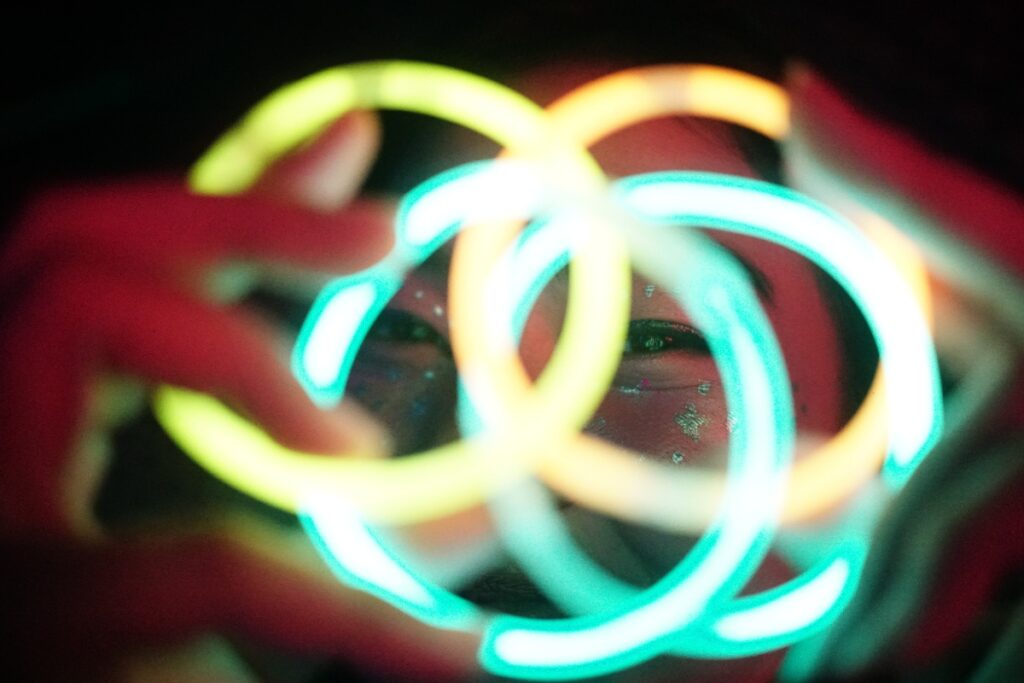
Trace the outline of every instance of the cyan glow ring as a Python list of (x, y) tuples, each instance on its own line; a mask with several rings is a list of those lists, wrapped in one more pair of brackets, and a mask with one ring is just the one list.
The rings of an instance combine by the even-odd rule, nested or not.
[[(857, 581), (864, 555), (857, 547), (847, 547), (799, 577), (762, 595), (745, 597), (708, 611), (701, 628), (689, 628), (681, 635), (673, 652), (690, 656), (744, 656), (790, 644), (828, 625), (843, 607)], [(565, 529), (551, 499), (539, 485), (526, 481), (490, 502), (502, 538), (519, 563), (550, 598), (570, 613), (592, 613), (635, 594), (637, 589), (611, 577), (582, 553)], [(535, 299), (545, 282), (567, 259), (564, 244), (538, 231), (530, 232), (517, 252), (521, 266), (506, 268), (519, 277), (504, 285), (518, 305), (514, 325), (520, 330)], [(689, 186), (740, 187), (744, 190), (722, 200), (715, 220), (726, 230), (737, 230), (728, 217), (750, 192), (764, 193), (773, 201), (794, 202), (799, 195), (765, 183), (741, 180), (711, 174), (675, 173), (632, 177), (619, 182), (618, 188), (637, 188), (649, 183), (669, 184), (681, 191)], [(815, 240), (801, 251), (804, 255), (825, 268), (828, 263), (814, 245), (829, 242), (844, 251), (860, 251), (849, 242), (867, 243), (867, 239), (843, 221), (817, 225)], [(652, 207), (635, 205), (650, 220), (707, 223), (706, 217), (677, 210), (672, 216), (656, 216)], [(833, 268), (846, 272), (845, 287), (856, 287), (864, 274), (856, 257), (851, 256)], [(770, 222), (742, 230), (765, 239), (786, 242), (786, 231)], [(775, 619), (777, 628), (764, 627), (766, 615), (778, 614), (783, 607), (789, 619)], [(856, 297), (861, 304), (871, 301), (876, 308), (884, 304), (868, 292)], [(893, 374), (893, 382), (911, 382), (912, 376)], [(937, 387), (919, 386), (914, 389), (924, 396)], [(928, 358), (927, 336), (920, 350), (921, 358)], [(757, 611), (747, 610), (743, 605), (755, 602), (761, 606)], [(880, 262), (871, 272), (873, 276), (886, 263), (878, 257)], [(789, 220), (773, 221), (789, 227)], [(886, 275), (878, 275), (884, 283), (888, 284)], [(842, 583), (834, 580), (841, 573)], [(888, 274), (889, 283), (896, 275)]]
[[(486, 668), (499, 673), (536, 678), (580, 677), (618, 669), (662, 653), (672, 633), (698, 618), (708, 601), (722, 595), (732, 595), (746, 582), (767, 551), (792, 445), (793, 420), (787, 380), (781, 356), (764, 314), (744, 272), (725, 255), (694, 253), (681, 233), (666, 241), (660, 229), (657, 234), (630, 240), (653, 261), (651, 266), (682, 300), (720, 358), (724, 358), (722, 372), (726, 398), (748, 416), (732, 441), (729, 482), (721, 516), (680, 565), (655, 587), (600, 616), (546, 622), (497, 616), (487, 630), (481, 656)], [(319, 517), (316, 502), (306, 514), (308, 527), (318, 531), (319, 546), (333, 551), (332, 565), (345, 567), (359, 558), (347, 554), (352, 548), (330, 546), (332, 520)], [(375, 593), (388, 598), (390, 591), (381, 586)], [(601, 640), (601, 635), (614, 632), (615, 638)], [(530, 644), (524, 649), (516, 644), (525, 640)], [(650, 252), (656, 238), (657, 254)], [(575, 649), (575, 658), (565, 658)], [(432, 589), (423, 595), (437, 595)]]
[[(494, 486), (524, 474), (524, 464), (515, 460), (540, 451), (527, 446), (532, 441), (548, 441), (585, 423), (611, 378), (619, 356), (615, 338), (624, 338), (628, 315), (628, 264), (622, 245), (603, 219), (593, 220), (570, 273), (570, 321), (559, 343), (579, 350), (547, 368), (534, 400), (522, 407), (530, 429), (447, 446), (401, 461), (334, 459), (293, 452), (275, 443), (261, 429), (236, 415), (208, 395), (164, 386), (154, 396), (154, 411), (166, 431), (198, 462), (221, 479), (271, 505), (296, 511), (304, 498), (318, 491), (336, 491), (377, 522), (405, 523), (451, 513), (482, 501)], [(512, 91), (480, 77), (439, 66), (407, 62), (379, 62), (330, 69), (279, 90), (254, 108), (239, 125), (220, 139), (195, 167), (191, 180), (196, 190), (217, 195), (245, 191), (271, 162), (352, 108), (397, 108), (429, 114), (467, 126), (498, 141), (521, 157), (544, 165), (544, 175), (565, 192), (595, 198), (604, 187), (602, 175), (586, 151), (554, 136), (540, 107)], [(316, 303), (316, 312), (338, 320), (355, 336), (366, 331), (351, 312), (366, 314), (379, 309), (395, 288), (397, 276), (387, 270), (396, 263), (391, 261), (366, 274), (362, 289), (342, 295), (336, 283)], [(318, 401), (325, 404), (338, 397), (343, 371), (308, 374), (301, 343), (295, 365), (299, 378)], [(500, 464), (486, 463), (473, 455), (477, 447), (505, 455)], [(590, 330), (607, 330), (606, 342), (596, 345), (587, 341)], [(348, 296), (346, 305), (331, 305), (336, 296)], [(302, 342), (307, 342), (313, 322), (308, 322)], [(406, 254), (398, 254), (399, 265), (408, 265)], [(585, 365), (572, 362), (576, 356), (586, 359)]]

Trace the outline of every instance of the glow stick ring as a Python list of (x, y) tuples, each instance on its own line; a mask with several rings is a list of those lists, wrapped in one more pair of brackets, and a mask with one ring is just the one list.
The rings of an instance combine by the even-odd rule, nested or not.
[[(726, 605), (705, 612), (700, 619), (674, 635), (671, 641), (674, 653), (700, 657), (745, 656), (785, 646), (818, 630), (830, 621), (846, 603), (857, 581), (864, 554), (862, 545), (854, 542), (821, 562), (798, 579), (761, 594), (732, 600)], [(365, 545), (355, 546), (349, 535), (340, 539), (338, 525), (344, 517), (335, 510), (314, 507), (305, 520), (338, 571), (350, 581), (361, 585), (436, 624), (454, 628), (466, 623), (476, 623), (480, 616), (464, 601), (406, 574), (403, 597), (399, 597), (399, 581), (385, 584), (357, 573), (363, 556), (380, 554), (380, 550)], [(545, 525), (542, 501), (530, 500), (529, 504), (516, 506), (520, 516), (515, 522), (529, 526), (528, 542), (540, 545), (534, 549), (539, 553), (574, 562), (565, 572), (574, 582), (590, 588), (604, 599), (581, 596), (585, 602), (572, 605), (570, 609), (605, 608), (621, 599), (631, 598), (638, 592), (593, 571), (593, 565), (576, 563), (579, 555), (569, 541), (552, 545), (551, 528)], [(485, 661), (492, 670), (531, 677), (556, 677), (583, 675), (577, 669), (543, 673), (542, 668), (524, 670), (515, 664), (511, 665), (485, 650)], [(733, 180), (698, 174), (672, 174), (687, 177), (686, 181), (728, 186)], [(542, 269), (554, 260), (548, 247), (548, 256), (533, 259)], [(746, 189), (764, 192), (765, 184), (737, 180), (748, 185)], [(528, 272), (523, 277), (535, 285), (535, 275)], [(639, 184), (647, 178), (625, 180)], [(555, 242), (556, 255), (564, 246)], [(728, 201), (718, 205), (731, 206), (738, 202)], [(550, 572), (540, 571), (539, 576), (551, 576)], [(586, 668), (585, 672), (596, 673), (598, 669)], [(520, 518), (523, 512), (530, 515), (527, 520)]]
[[(634, 226), (629, 238), (634, 248), (643, 253), (660, 281), (679, 298), (705, 333), (720, 363), (726, 399), (748, 416), (730, 444), (729, 484), (720, 516), (678, 566), (652, 588), (601, 614), (573, 619), (542, 621), (499, 616), (489, 624), (481, 651), (482, 663), (493, 672), (536, 678), (587, 676), (618, 669), (662, 653), (674, 639), (674, 633), (701, 616), (708, 602), (731, 597), (748, 580), (768, 549), (792, 444), (793, 418), (788, 384), (780, 354), (769, 325), (745, 273), (731, 258), (717, 250), (692, 249), (692, 244), (714, 244), (696, 233), (677, 232), (666, 236), (663, 229)], [(407, 609), (427, 610), (432, 623), (444, 623), (448, 613), (459, 625), (467, 620), (461, 603), (409, 573), (394, 571), (398, 564), (373, 543), (356, 545), (354, 539), (372, 537), (358, 520), (320, 500), (313, 500), (303, 516), (341, 576)], [(360, 564), (370, 555), (390, 569), (378, 580)], [(430, 205), (432, 197), (428, 192), (400, 214), (400, 219), (416, 214), (417, 204)], [(573, 234), (561, 212), (552, 218), (552, 231)], [(476, 180), (458, 169), (445, 175), (454, 184)], [(455, 187), (452, 195), (469, 196), (462, 187)], [(448, 186), (439, 183), (433, 192), (443, 192)]]
[[(677, 632), (671, 643), (671, 654), (693, 657), (741, 657), (785, 647), (829, 625), (845, 607), (858, 581), (864, 554), (861, 542), (848, 543), (798, 577), (764, 593), (731, 599), (707, 608), (700, 620)], [(561, 520), (552, 497), (540, 484), (526, 479), (488, 501), (500, 537), (517, 562), (548, 597), (568, 614), (590, 614), (608, 609), (635, 597), (641, 590), (610, 575), (582, 552)], [(566, 238), (543, 226), (527, 232), (497, 272), (496, 289), (507, 291), (515, 309), (513, 327), (519, 337), (535, 300), (549, 280), (569, 260)], [(477, 416), (465, 410), (465, 400), (460, 406), (461, 421), (475, 427)], [(625, 480), (615, 487), (643, 491), (634, 481)], [(682, 507), (678, 501), (692, 502), (684, 495), (679, 496), (675, 507)]]
[[(705, 66), (662, 66), (625, 70), (589, 83), (555, 102), (548, 110), (560, 132), (586, 146), (613, 131), (651, 117), (672, 114), (692, 114), (720, 118), (778, 139), (788, 131), (788, 100), (782, 89), (761, 79), (727, 69)], [(540, 463), (541, 478), (565, 495), (588, 506), (627, 519), (671, 529), (696, 531), (705, 527), (716, 505), (723, 485), (719, 475), (685, 470), (668, 476), (653, 464), (625, 458), (617, 449), (596, 445), (585, 436), (587, 449), (566, 448), (558, 459), (546, 459)], [(481, 277), (480, 269), (492, 261), (500, 236), (494, 231), (464, 231), (457, 240), (450, 273), (449, 302), (453, 350), (461, 367), (479, 368), (466, 385), (475, 402), (493, 406), (492, 416), (501, 414), (501, 401), (518, 402), (530, 389), (529, 379), (509, 345), (497, 347), (481, 328), (465, 324), (486, 310), (482, 292), (464, 285)], [(789, 522), (804, 519), (831, 508), (873, 475), (884, 456), (885, 403), (877, 376), (868, 398), (842, 432), (812, 456), (796, 464), (785, 512)], [(920, 428), (917, 443), (905, 443), (884, 470), (894, 486), (905, 480), (940, 431), (936, 421), (928, 435)], [(683, 491), (696, 502), (687, 518), (676, 514), (666, 521), (664, 501), (673, 499)], [(629, 488), (621, 485), (623, 475), (635, 479), (641, 471), (645, 495), (628, 497)], [(922, 267), (909, 251), (902, 260), (918, 281)], [(877, 460), (865, 462), (861, 448), (877, 455)], [(823, 473), (830, 485), (820, 486)]]
[[(469, 442), (460, 442), (397, 461), (345, 460), (302, 454), (281, 447), (262, 431), (209, 396), (177, 388), (161, 386), (154, 399), (154, 411), (166, 431), (201, 465), (232, 485), (265, 502), (289, 510), (297, 510), (303, 497), (324, 490), (343, 495), (364, 514), (377, 522), (406, 523), (447, 514), (482, 501), (495, 486), (524, 474), (524, 454), (543, 453), (529, 444), (556, 439), (555, 434), (574, 431), (586, 421), (614, 373), (628, 318), (628, 262), (620, 243), (604, 221), (594, 221), (570, 277), (576, 293), (569, 303), (573, 313), (564, 343), (574, 351), (548, 367), (532, 401), (522, 407), (524, 420), (513, 436), (494, 434)], [(467, 126), (543, 164), (546, 173), (582, 194), (602, 186), (600, 171), (583, 149), (563, 144), (553, 136), (541, 109), (513, 91), (482, 78), (440, 66), (407, 62), (378, 62), (331, 69), (282, 88), (254, 108), (237, 127), (218, 140), (196, 166), (190, 179), (195, 190), (215, 194), (233, 194), (246, 190), (272, 161), (352, 108), (394, 108), (426, 113)], [(331, 307), (339, 291), (325, 291), (316, 305), (320, 314), (339, 317), (354, 338), (367, 330), (352, 320), (380, 308), (395, 285), (396, 276), (370, 270), (358, 288), (347, 288), (348, 303)], [(308, 389), (324, 403), (343, 383), (344, 362), (338, 364), (336, 379), (307, 373), (301, 360), (295, 364)], [(408, 254), (400, 253), (382, 268), (409, 266)], [(307, 334), (297, 355), (318, 344)], [(588, 335), (602, 329), (602, 343), (595, 345)], [(479, 449), (504, 457), (478, 458)]]
[[(651, 222), (711, 225), (721, 229), (745, 233), (792, 247), (801, 233), (805, 234), (801, 254), (823, 267), (830, 267), (821, 245), (832, 245), (833, 253), (847, 253), (841, 264), (830, 268), (860, 304), (873, 310), (885, 307), (886, 301), (877, 291), (891, 291), (893, 274), (866, 267), (874, 255), (864, 237), (826, 210), (793, 192), (770, 184), (714, 174), (674, 172), (629, 177), (618, 182), (619, 196)], [(858, 549), (845, 548), (802, 576), (765, 593), (710, 606), (701, 620), (677, 634), (672, 653), (701, 657), (743, 656), (788, 645), (827, 625), (839, 613), (857, 583), (864, 555)], [(490, 502), (501, 537), (519, 563), (546, 594), (570, 613), (590, 613), (635, 595), (639, 590), (609, 576), (581, 552), (560, 520), (550, 496), (538, 485), (526, 480)], [(504, 284), (517, 306), (515, 328), (520, 331), (534, 300), (549, 278), (566, 259), (566, 245), (539, 230), (528, 234), (516, 254), (519, 262), (497, 272), (512, 271), (519, 279)], [(884, 351), (893, 338), (893, 324), (886, 328), (869, 309), (868, 316), (883, 341), (883, 363), (889, 360)], [(648, 491), (627, 477), (618, 479), (614, 490)], [(913, 377), (894, 374), (893, 379), (913, 386)], [(881, 280), (872, 297), (867, 280)], [(752, 613), (745, 605), (755, 601), (760, 607)], [(815, 210), (815, 219), (800, 214)]]

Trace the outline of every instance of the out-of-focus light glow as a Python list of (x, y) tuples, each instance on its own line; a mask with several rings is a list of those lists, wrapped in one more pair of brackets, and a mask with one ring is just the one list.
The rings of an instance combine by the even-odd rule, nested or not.
[[(532, 676), (557, 669), (559, 677), (589, 675), (654, 656), (664, 649), (658, 640), (697, 617), (711, 598), (736, 592), (750, 576), (765, 554), (781, 496), (781, 485), (791, 447), (793, 424), (788, 387), (780, 352), (754, 292), (741, 268), (694, 234), (680, 233), (667, 237), (657, 227), (658, 234), (630, 239), (668, 290), (677, 293), (703, 330), (721, 362), (726, 398), (743, 414), (746, 427), (731, 443), (734, 465), (729, 468), (731, 484), (721, 516), (685, 561), (658, 586), (606, 614), (591, 616), (583, 627), (574, 620), (539, 622), (497, 617), (492, 624), (480, 657), (494, 670)], [(540, 659), (521, 658), (517, 650), (503, 645), (532, 633), (543, 642), (558, 631), (554, 650), (540, 650)], [(717, 277), (711, 278), (695, 264), (714, 262)], [(593, 654), (565, 660), (564, 655), (574, 648)], [(477, 182), (457, 169), (453, 174), (454, 182)], [(558, 235), (572, 234), (553, 219), (550, 228)], [(439, 222), (448, 222), (449, 211), (431, 210)], [(417, 216), (415, 204), (399, 216)], [(419, 201), (430, 202), (430, 193), (416, 195)], [(537, 273), (551, 272), (542, 262)], [(539, 253), (560, 258), (556, 250)], [(441, 192), (445, 187), (431, 182), (430, 186)], [(516, 635), (502, 635), (508, 628)]]
[(846, 556), (830, 560), (818, 573), (808, 572), (803, 578), (805, 582), (797, 586), (786, 586), (789, 590), (785, 595), (771, 595), (769, 600), (753, 606), (743, 608), (716, 621), (713, 627), (714, 633), (726, 640), (740, 642), (774, 639), (783, 634), (801, 634), (830, 611), (840, 607), (841, 599), (848, 588), (857, 584), (850, 576), (860, 565), (860, 558), (854, 559), (855, 565)]
[(199, 192), (221, 195), (238, 194), (250, 188), (273, 162), (311, 138), (347, 112), (357, 109), (398, 109), (432, 115), (468, 127), (526, 156), (545, 158), (571, 177), (579, 172), (580, 153), (552, 136), (536, 105), (512, 90), (476, 75), (438, 65), (404, 61), (384, 61), (364, 63), (328, 69), (278, 89), (253, 108), (242, 121), (219, 139), (194, 166), (190, 175), (190, 185)]

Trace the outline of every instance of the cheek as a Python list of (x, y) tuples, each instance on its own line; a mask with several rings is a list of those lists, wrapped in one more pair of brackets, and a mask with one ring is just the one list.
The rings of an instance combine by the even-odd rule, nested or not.
[(843, 391), (843, 368), (839, 337), (813, 265), (798, 255), (780, 246), (741, 236), (716, 234), (716, 238), (747, 257), (764, 272), (772, 287), (772, 302), (764, 306), (781, 347), (794, 393), (794, 407), (798, 430), (831, 435), (840, 427)]
[(606, 440), (639, 452), (645, 457), (672, 465), (718, 466), (724, 462), (725, 450), (733, 422), (716, 381), (707, 395), (694, 388), (656, 391), (614, 391), (607, 396), (588, 427), (588, 431)]
[(815, 282), (802, 282), (800, 305), (781, 307), (769, 316), (774, 327), (781, 346), (792, 386), (797, 427), (801, 432), (834, 433), (840, 426), (843, 389), (843, 376), (838, 336), (823, 299), (816, 288), (810, 288)]
[(530, 312), (522, 332), (520, 343), (520, 359), (530, 378), (536, 380), (546, 366), (557, 343), (563, 321), (565, 304), (567, 293), (563, 282), (555, 280), (543, 291)]

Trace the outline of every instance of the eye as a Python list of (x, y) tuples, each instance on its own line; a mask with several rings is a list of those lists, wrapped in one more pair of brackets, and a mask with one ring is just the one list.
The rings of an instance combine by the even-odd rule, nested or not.
[(368, 332), (367, 341), (375, 341), (411, 344), (426, 344), (433, 345), (446, 356), (451, 357), (451, 350), (447, 341), (438, 330), (421, 317), (407, 311), (396, 309), (384, 309)]
[(695, 327), (678, 322), (655, 319), (639, 319), (630, 321), (623, 351), (625, 357), (658, 354), (676, 351), (684, 351), (704, 355), (710, 355), (710, 351), (706, 340)]

